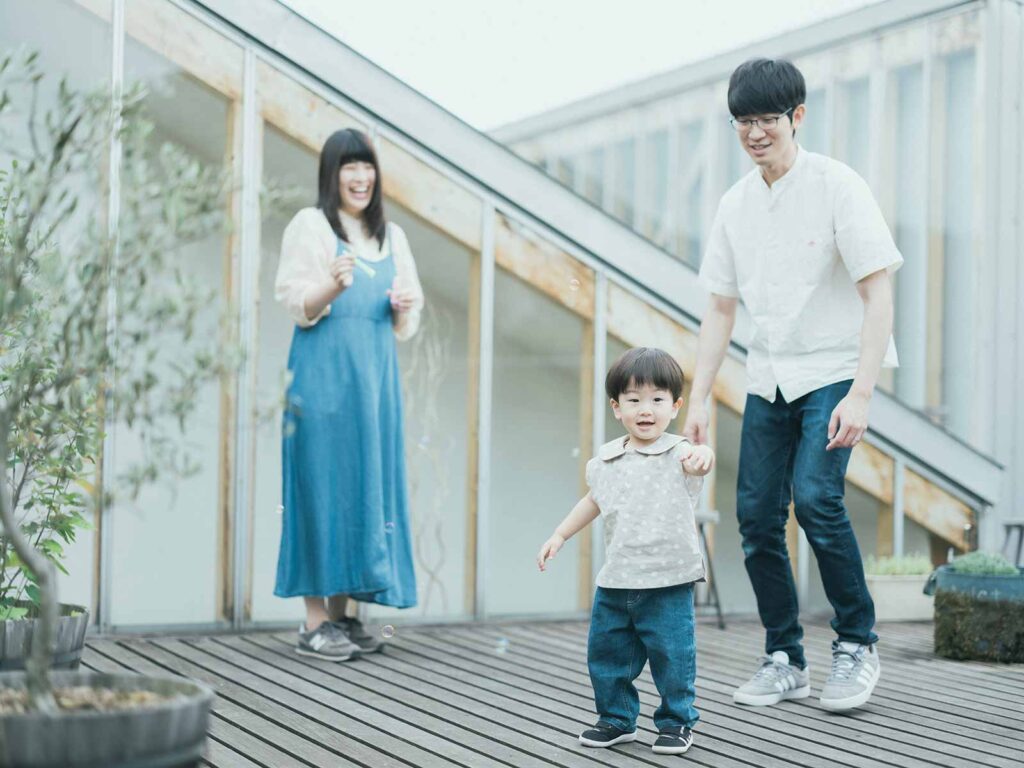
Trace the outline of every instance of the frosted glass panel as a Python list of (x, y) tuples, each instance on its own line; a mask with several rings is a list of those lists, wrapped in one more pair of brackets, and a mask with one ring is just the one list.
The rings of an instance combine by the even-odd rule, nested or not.
[(539, 548), (580, 497), (579, 465), (589, 457), (590, 445), (580, 445), (581, 350), (584, 336), (582, 319), (500, 268), (495, 279), (495, 306), (490, 531), (486, 569), (486, 601), (489, 614), (558, 613), (578, 610), (578, 539), (571, 539), (547, 572), (539, 573), (534, 558)]
[[(183, 479), (168, 478), (144, 489), (139, 499), (118, 504), (112, 512), (112, 571), (111, 620), (115, 625), (211, 622), (221, 620), (217, 591), (220, 582), (220, 518), (231, 481), (231, 469), (225, 465), (224, 439), (231, 414), (223, 412), (220, 382), (208, 382), (195, 395), (195, 408), (180, 442), (199, 470)], [(129, 24), (125, 53), (126, 80), (143, 82), (147, 89), (145, 112), (156, 126), (149, 143), (154, 156), (166, 142), (177, 146), (209, 168), (222, 168), (229, 153), (229, 101), (175, 64), (135, 39)], [(229, 280), (226, 231), (183, 246), (176, 257), (188, 272), (215, 291), (215, 301), (203, 310), (197, 322), (197, 338), (218, 338), (220, 316), (226, 309)], [(135, 431), (120, 425), (115, 434), (114, 472), (128, 468), (140, 458), (142, 449)], [(224, 56), (241, 55), (241, 51), (223, 40)], [(175, 358), (174, 350), (168, 349), (165, 361), (168, 376)]]

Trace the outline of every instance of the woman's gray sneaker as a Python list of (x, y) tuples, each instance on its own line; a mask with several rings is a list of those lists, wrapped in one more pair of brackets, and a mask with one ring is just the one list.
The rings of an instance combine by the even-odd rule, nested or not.
[(314, 630), (306, 631), (304, 626), (300, 626), (296, 648), (297, 654), (336, 662), (347, 661), (360, 655), (360, 648), (349, 639), (343, 631), (335, 624), (325, 621)]
[(350, 641), (354, 643), (363, 654), (373, 653), (382, 650), (384, 643), (366, 631), (363, 624), (358, 619), (346, 617), (333, 622), (337, 626), (343, 631)]
[(833, 658), (831, 672), (821, 692), (820, 701), (822, 708), (831, 711), (846, 711), (862, 705), (868, 701), (880, 677), (880, 663), (878, 654), (874, 645), (860, 645), (856, 643), (834, 641), (832, 645)]
[(789, 663), (788, 653), (781, 651), (777, 651), (768, 656), (761, 658), (761, 666), (751, 679), (734, 692), (733, 699), (735, 703), (753, 706), (765, 706), (775, 704), (783, 700), (807, 698), (810, 694), (809, 667), (802, 669)]

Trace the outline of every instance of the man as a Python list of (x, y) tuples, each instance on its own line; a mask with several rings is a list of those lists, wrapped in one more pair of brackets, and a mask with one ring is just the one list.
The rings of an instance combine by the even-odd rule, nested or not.
[(727, 98), (739, 141), (757, 166), (722, 197), (699, 276), (712, 297), (701, 327), (693, 389), (683, 434), (698, 443), (706, 441), (708, 416), (705, 403), (728, 346), (739, 298), (747, 305), (754, 327), (747, 358), (748, 390), (741, 435), (737, 497), (737, 511), (746, 565), (766, 634), (766, 656), (753, 677), (733, 694), (737, 703), (764, 706), (811, 694), (796, 595), (784, 533), (790, 502), (816, 556), (826, 594), (835, 612), (832, 670), (819, 698), (824, 709), (840, 711), (866, 703), (880, 675), (873, 603), (867, 590), (860, 553), (844, 504), (845, 474), (852, 449), (866, 431), (869, 404), (881, 366), (897, 365), (892, 337), (893, 305), (890, 275), (903, 261), (866, 183), (846, 165), (800, 148), (795, 136), (805, 114), (806, 87), (801, 73), (790, 62), (759, 59), (743, 63), (731, 76)]

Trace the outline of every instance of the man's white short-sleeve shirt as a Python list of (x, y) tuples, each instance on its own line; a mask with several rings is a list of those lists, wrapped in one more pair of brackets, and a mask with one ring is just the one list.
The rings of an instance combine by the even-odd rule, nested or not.
[[(799, 148), (793, 168), (769, 188), (757, 167), (741, 179), (721, 198), (700, 272), (701, 283), (712, 293), (742, 299), (753, 319), (754, 331), (747, 355), (748, 391), (774, 401), (777, 387), (788, 403), (818, 388), (854, 377), (858, 364), (864, 308), (855, 283), (882, 268), (894, 271), (904, 263), (878, 206), (864, 180), (849, 167), (833, 159)], [(895, 347), (891, 336), (882, 367), (898, 366)]]

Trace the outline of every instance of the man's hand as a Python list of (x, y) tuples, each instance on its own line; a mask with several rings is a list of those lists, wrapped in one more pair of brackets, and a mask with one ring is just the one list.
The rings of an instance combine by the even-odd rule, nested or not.
[(695, 445), (706, 445), (708, 436), (709, 414), (703, 404), (691, 399), (691, 403), (688, 409), (681, 435)]
[(553, 558), (565, 543), (565, 539), (555, 532), (543, 545), (537, 557), (537, 563), (540, 571), (545, 571), (547, 561)]
[(684, 447), (682, 454), (682, 464), (684, 471), (688, 474), (696, 476), (705, 476), (714, 468), (715, 457), (714, 453), (710, 447), (706, 445), (691, 445)]
[(852, 391), (840, 401), (832, 412), (828, 428), (828, 443), (825, 450), (830, 451), (837, 448), (852, 447), (860, 442), (867, 428), (868, 412), (870, 396), (857, 392)]

